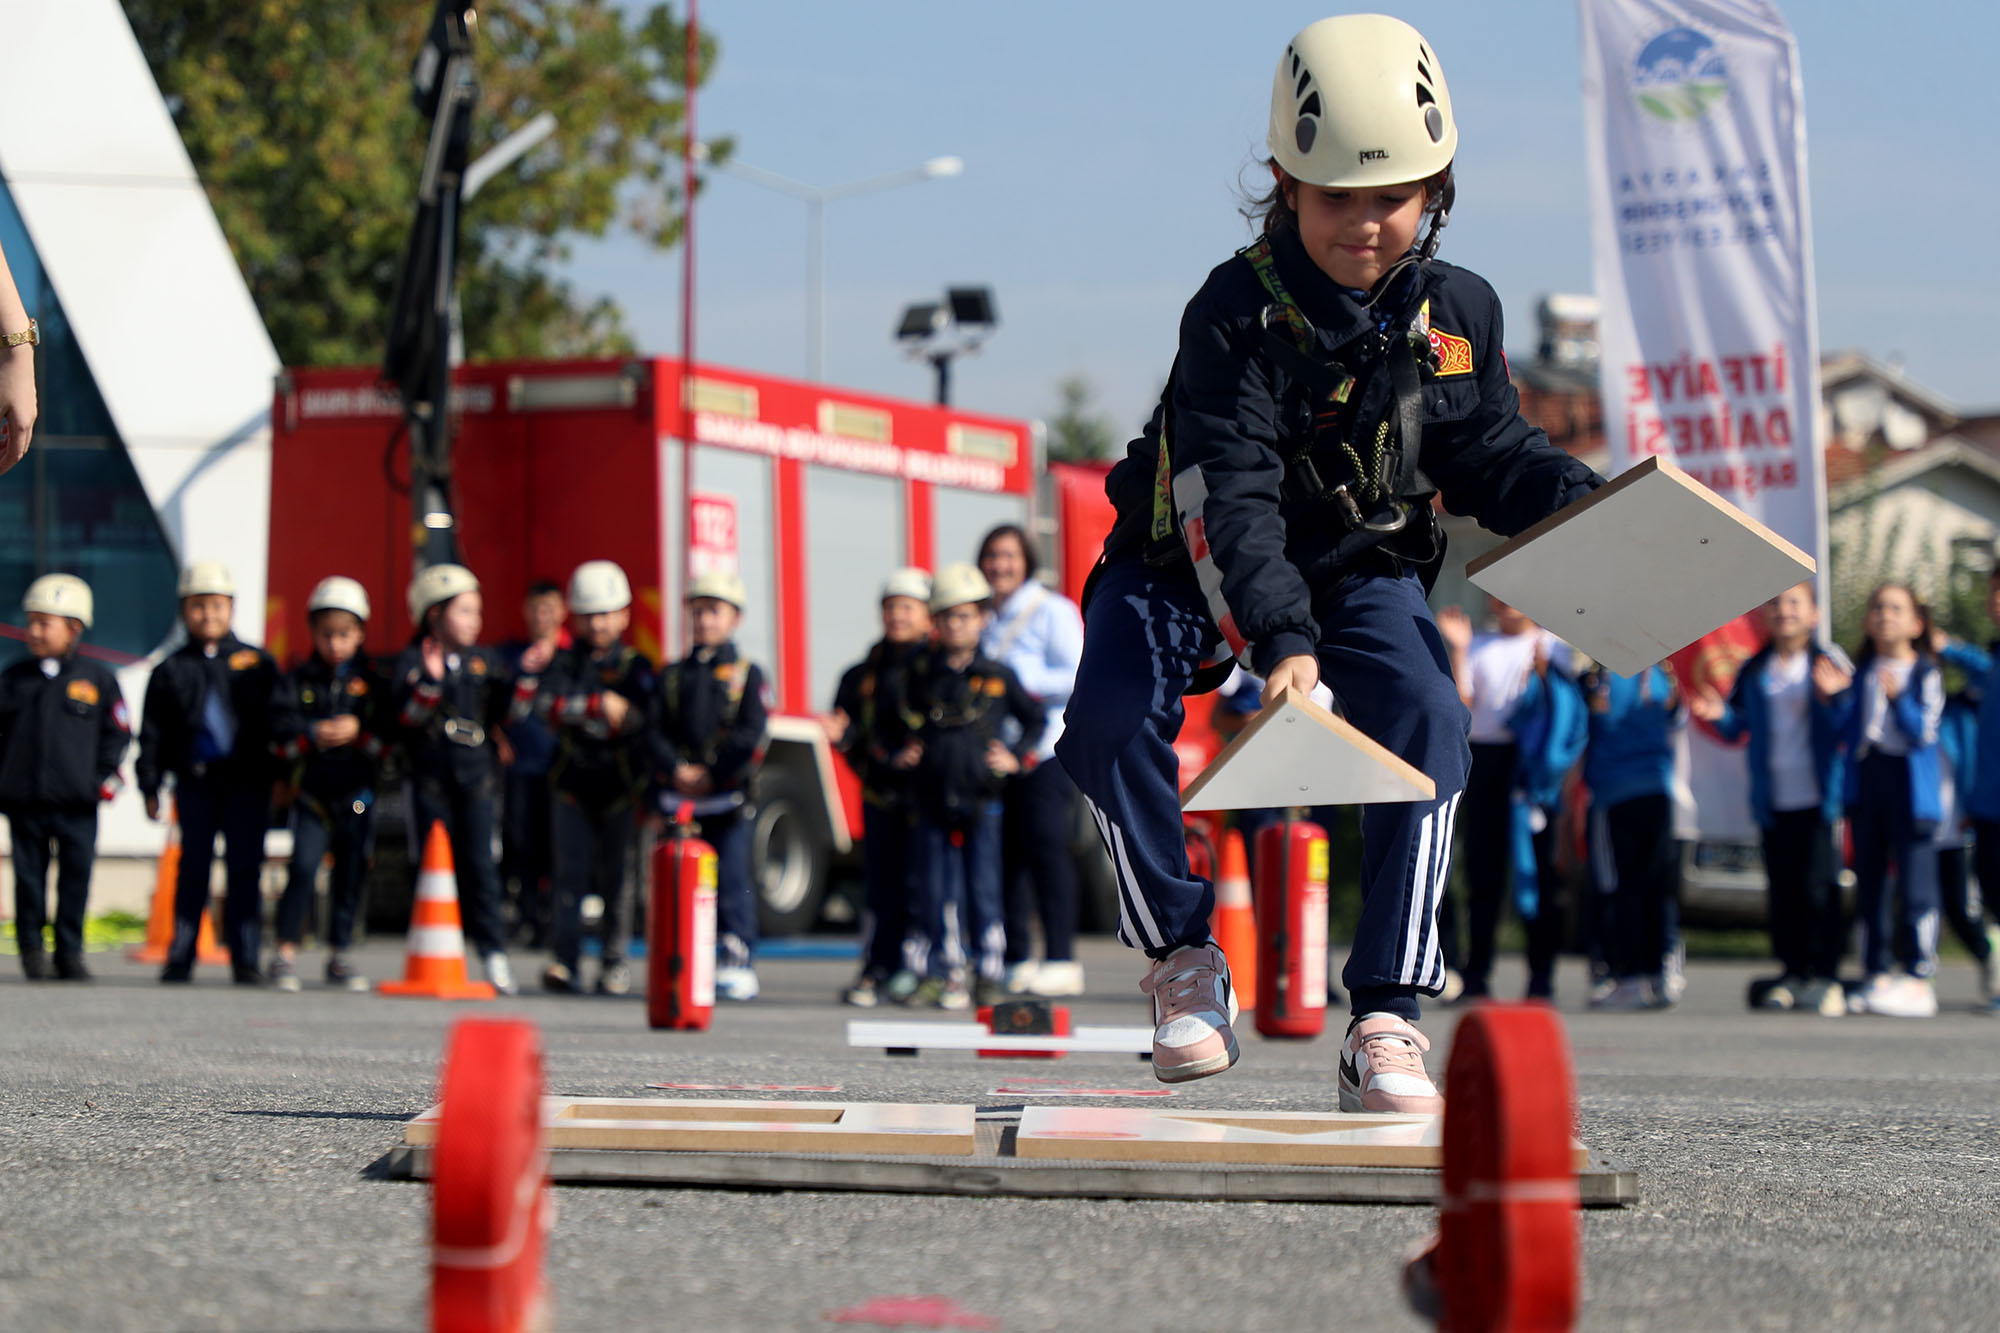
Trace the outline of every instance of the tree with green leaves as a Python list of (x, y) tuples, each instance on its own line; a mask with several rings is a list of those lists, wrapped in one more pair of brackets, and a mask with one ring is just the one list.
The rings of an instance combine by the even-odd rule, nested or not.
[(1121, 442), (1112, 420), (1091, 407), (1096, 391), (1086, 375), (1074, 374), (1059, 381), (1057, 388), (1059, 407), (1048, 423), (1047, 455), (1052, 461), (1077, 462), (1106, 460), (1115, 457)]
[[(278, 351), (286, 365), (368, 363), (380, 360), (428, 128), (413, 107), (408, 74), (432, 14), (425, 0), (123, 0), (124, 8)], [(633, 350), (619, 309), (611, 299), (586, 300), (554, 273), (575, 234), (601, 235), (620, 222), (662, 250), (679, 242), (684, 206), (678, 171), (685, 135), (686, 29), (665, 3), (635, 13), (607, 0), (482, 0), (474, 36), (480, 104), (471, 152), (474, 157), (542, 110), (556, 115), (558, 131), (470, 201), (463, 219), (459, 284), (467, 355), (475, 358), (616, 355)], [(697, 82), (714, 69), (717, 43), (702, 32)], [(708, 144), (711, 159), (727, 156), (728, 140)]]

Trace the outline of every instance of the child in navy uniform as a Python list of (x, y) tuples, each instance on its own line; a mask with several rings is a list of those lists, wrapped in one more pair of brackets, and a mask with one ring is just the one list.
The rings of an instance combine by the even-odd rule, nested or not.
[(420, 847), (434, 822), (443, 822), (449, 833), (466, 938), (481, 959), (487, 981), (504, 995), (518, 992), (508, 956), (492, 845), (499, 781), (497, 735), (502, 727), (528, 715), (553, 649), (536, 643), (523, 655), (520, 677), (512, 677), (496, 651), (477, 643), (484, 621), (478, 579), (462, 565), (432, 564), (418, 573), (409, 587), (409, 610), (417, 627), (414, 640), (396, 660), (390, 675), (391, 702), (405, 738), (411, 770), (412, 830)]
[[(535, 949), (545, 948), (549, 943), (551, 847), (550, 842), (551, 796), (549, 769), (555, 758), (556, 739), (541, 717), (532, 714), (516, 720), (506, 731), (507, 749), (502, 751), (503, 776), (501, 881), (512, 903), (516, 930)], [(518, 676), (529, 650), (558, 652), (571, 646), (563, 588), (551, 582), (540, 581), (530, 585), (522, 607), (528, 638), (502, 644), (499, 651), (509, 670)]]
[(331, 851), (330, 906), (324, 979), (329, 986), (356, 992), (370, 989), (349, 955), (373, 842), (373, 812), (389, 721), (387, 685), (361, 655), (370, 608), (364, 588), (354, 579), (335, 576), (320, 581), (309, 597), (307, 611), (314, 653), (283, 677), (273, 702), (272, 747), (279, 763), (291, 775), (293, 848), (287, 883), (277, 909), (275, 957), (268, 974), (279, 991), (301, 990), (296, 964), (321, 865)]
[(1842, 808), (1838, 713), (1834, 701), (1851, 682), (1851, 663), (1838, 647), (1820, 642), (1816, 586), (1806, 581), (1767, 601), (1763, 611), (1769, 642), (1741, 666), (1726, 701), (1701, 691), (1688, 701), (1690, 712), (1730, 743), (1746, 737), (1751, 812), (1760, 829), (1767, 882), (1767, 924), (1781, 975), (1752, 983), (1751, 1007), (1807, 1011), (1834, 1018), (1846, 1013), (1846, 998), (1837, 974), (1848, 936), (1832, 830)]
[(149, 818), (159, 819), (162, 782), (172, 776), (182, 841), (175, 902), (175, 933), (160, 980), (165, 983), (191, 982), (201, 917), (209, 902), (214, 838), (219, 831), (225, 840), (226, 890), (222, 931), (236, 985), (264, 985), (265, 978), (258, 965), (261, 937), (260, 873), (275, 772), (269, 745), (270, 704), (279, 671), (269, 654), (238, 639), (230, 628), (236, 587), (229, 570), (216, 562), (188, 565), (179, 582), (180, 607), (188, 642), (156, 667), (146, 690), (136, 774)]
[(1607, 961), (1617, 984), (1592, 1005), (1619, 1012), (1667, 1007), (1679, 999), (1670, 990), (1667, 968), (1670, 930), (1678, 897), (1678, 854), (1672, 831), (1677, 733), (1685, 728), (1687, 715), (1676, 680), (1668, 668), (1655, 664), (1630, 677), (1597, 666), (1581, 680), (1589, 708), (1589, 739), (1584, 769), (1594, 808), (1601, 812), (1617, 880)]
[(719, 998), (749, 1002), (760, 992), (753, 958), (758, 937), (757, 902), (750, 880), (748, 787), (763, 753), (768, 711), (763, 674), (756, 664), (741, 656), (732, 640), (747, 598), (739, 576), (713, 570), (692, 580), (686, 600), (692, 648), (687, 656), (662, 670), (650, 733), (666, 811), (691, 803), (702, 837), (715, 849), (717, 860), (718, 964), (715, 981)]
[(574, 623), (573, 646), (559, 653), (543, 675), (537, 712), (557, 734), (557, 752), (549, 773), (554, 795), (550, 822), (553, 856), (552, 961), (541, 976), (544, 989), (559, 993), (580, 993), (584, 898), (595, 895), (602, 904), (597, 926), (601, 949), (597, 993), (616, 996), (629, 993), (632, 983), (624, 958), (631, 932), (631, 885), (629, 866), (635, 843), (637, 811), (650, 771), (644, 728), (655, 682), (652, 663), (622, 640), (630, 621), (631, 590), (625, 572), (611, 561), (591, 561), (579, 566), (572, 576), (568, 600)]
[(1154, 419), (1106, 481), (1117, 515), (1087, 603), (1084, 654), (1057, 754), (1094, 810), (1121, 882), (1121, 937), (1154, 960), (1141, 987), (1155, 1002), (1155, 1075), (1174, 1082), (1221, 1072), (1237, 1059), (1227, 962), (1208, 936), (1213, 887), (1188, 873), (1172, 744), (1182, 720), (1181, 696), (1239, 657), (1266, 680), (1267, 699), (1326, 680), (1350, 721), (1435, 780), (1432, 802), (1369, 806), (1363, 816), (1363, 911), (1344, 978), (1354, 1015), (1340, 1059), (1343, 1109), (1437, 1111), (1442, 1103), (1423, 1068), (1418, 999), (1445, 982), (1434, 917), (1449, 865), (1450, 820), (1467, 771), (1466, 717), (1424, 595), (1443, 550), (1432, 498), (1504, 535), (1516, 534), (1603, 483), (1521, 418), (1502, 352), (1500, 301), (1477, 275), (1432, 260), (1451, 201), (1457, 130), (1440, 63), (1417, 31), (1393, 17), (1358, 15), (1325, 19), (1301, 31), (1281, 58), (1273, 82), (1269, 140), (1274, 188), (1260, 203), (1263, 236), (1213, 272), (1182, 317), (1179, 354)]
[(912, 910), (919, 870), (914, 819), (917, 788), (913, 761), (903, 754), (913, 732), (907, 709), (911, 665), (928, 647), (932, 625), (928, 603), (932, 588), (931, 574), (919, 568), (895, 570), (883, 586), (880, 601), (883, 634), (864, 660), (844, 672), (836, 691), (833, 713), (824, 721), (829, 739), (845, 756), (861, 782), (863, 806), (863, 856), (866, 891), (862, 969), (855, 982), (842, 992), (845, 1004), (872, 1008), (883, 998), (906, 1001), (920, 981), (912, 962)]
[(106, 666), (78, 655), (75, 649), (93, 620), (93, 593), (83, 580), (71, 574), (50, 574), (31, 582), (24, 597), (29, 656), (0, 672), (0, 810), (9, 820), (15, 870), (15, 932), (23, 973), (32, 981), (51, 975), (43, 941), (51, 852), (59, 869), (53, 974), (58, 980), (86, 981), (91, 975), (84, 961), (84, 923), (96, 841), (98, 804), (113, 797), (119, 786), (118, 768), (130, 743), (129, 719), (116, 678)]
[[(1046, 712), (1006, 666), (978, 653), (990, 610), (991, 589), (983, 575), (970, 565), (947, 565), (936, 573), (931, 602), (938, 643), (912, 664), (908, 701), (916, 736), (907, 752), (917, 757), (918, 845), (927, 900), (924, 914), (927, 976), (912, 1000), (955, 1010), (1004, 998), (1006, 936), (1002, 885), (1001, 796), (1003, 779), (1029, 766), (1046, 724)], [(1016, 722), (1020, 732), (1011, 745), (1002, 740), (1004, 719)], [(973, 993), (966, 988), (970, 967)]]
[[(1935, 829), (1942, 815), (1942, 780), (1938, 735), (1944, 704), (1943, 685), (1916, 597), (1906, 585), (1881, 584), (1869, 597), (1865, 622), (1866, 639), (1856, 656), (1853, 684), (1834, 701), (1841, 725), (1845, 771), (1843, 787), (1854, 850), (1857, 908), (1861, 920), (1864, 985), (1847, 996), (1849, 1011), (1900, 1017), (1933, 1017), (1938, 1009), (1933, 983), (1940, 912)], [(1892, 870), (1897, 885), (1893, 909), (1888, 880)]]

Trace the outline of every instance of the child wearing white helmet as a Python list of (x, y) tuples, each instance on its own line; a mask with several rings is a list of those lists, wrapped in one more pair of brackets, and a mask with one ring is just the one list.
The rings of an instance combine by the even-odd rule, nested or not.
[(748, 597), (741, 578), (731, 572), (709, 571), (691, 580), (685, 601), (692, 649), (684, 658), (662, 669), (648, 732), (662, 807), (671, 818), (686, 806), (717, 856), (717, 996), (732, 1001), (752, 1001), (761, 989), (753, 961), (758, 935), (757, 902), (749, 872), (749, 786), (764, 753), (769, 702), (761, 668), (739, 653), (733, 638)]
[(44, 940), (51, 862), (58, 867), (53, 975), (57, 980), (82, 981), (91, 979), (83, 958), (86, 906), (95, 852), (98, 806), (119, 790), (118, 768), (130, 744), (129, 717), (114, 673), (76, 650), (93, 619), (93, 592), (80, 577), (49, 573), (30, 583), (23, 600), (28, 656), (0, 672), (0, 810), (9, 820), (15, 872), (15, 933), (22, 970), (31, 981), (52, 975)]
[(231, 629), (236, 584), (229, 570), (218, 562), (188, 564), (179, 577), (180, 611), (188, 642), (154, 668), (145, 694), (136, 776), (149, 818), (160, 818), (162, 784), (171, 777), (182, 843), (175, 898), (176, 929), (160, 979), (169, 984), (191, 982), (202, 914), (209, 904), (214, 839), (219, 832), (225, 843), (226, 885), (222, 931), (236, 985), (261, 986), (267, 981), (259, 965), (262, 901), (259, 882), (276, 772), (269, 744), (270, 705), (279, 670), (268, 653), (239, 639)]
[(321, 581), (308, 597), (307, 616), (313, 650), (308, 658), (283, 676), (273, 701), (272, 744), (291, 796), (293, 844), (288, 880), (276, 911), (276, 954), (267, 973), (277, 989), (289, 993), (302, 989), (295, 965), (322, 862), (331, 854), (326, 985), (358, 993), (370, 988), (349, 954), (373, 842), (373, 813), (391, 721), (388, 686), (363, 655), (371, 607), (365, 589), (354, 579), (334, 575)]
[(467, 940), (481, 958), (487, 981), (505, 995), (518, 992), (507, 953), (496, 866), (492, 849), (500, 776), (498, 737), (503, 727), (529, 714), (539, 685), (537, 675), (511, 673), (498, 653), (478, 642), (484, 623), (479, 580), (463, 565), (444, 563), (423, 568), (412, 580), (407, 595), (414, 636), (390, 671), (391, 702), (410, 760), (413, 831), (420, 845), (434, 822), (443, 822), (450, 837)]
[(625, 956), (631, 933), (631, 885), (628, 869), (635, 838), (638, 807), (651, 772), (645, 730), (655, 679), (652, 663), (623, 640), (630, 623), (631, 589), (623, 569), (609, 560), (593, 560), (575, 569), (568, 592), (572, 640), (543, 673), (535, 713), (555, 731), (558, 749), (549, 774), (553, 792), (551, 839), (553, 856), (552, 961), (542, 974), (543, 989), (558, 993), (580, 993), (583, 987), (580, 969), (586, 898), (595, 896), (601, 905), (596, 930), (601, 946), (596, 992), (619, 997), (632, 989)]
[(1184, 311), (1177, 358), (1159, 409), (1106, 481), (1118, 517), (1088, 594), (1084, 653), (1057, 754), (1091, 806), (1120, 878), (1121, 937), (1154, 960), (1141, 987), (1155, 1002), (1155, 1075), (1170, 1083), (1220, 1073), (1237, 1059), (1228, 964), (1207, 931), (1214, 890), (1187, 865), (1177, 797), (1181, 695), (1218, 684), (1235, 658), (1266, 679), (1265, 699), (1326, 681), (1352, 722), (1435, 780), (1434, 801), (1367, 807), (1363, 817), (1363, 911), (1344, 978), (1354, 1013), (1340, 1056), (1343, 1109), (1436, 1111), (1442, 1105), (1422, 1063), (1419, 996), (1437, 994), (1445, 981), (1435, 917), (1448, 870), (1452, 816), (1467, 773), (1466, 714), (1425, 599), (1444, 547), (1433, 500), (1505, 536), (1519, 532), (1603, 483), (1522, 419), (1504, 361), (1499, 299), (1481, 278), (1434, 258), (1451, 206), (1459, 132), (1438, 54), (1404, 21), (1380, 15), (1346, 15), (1308, 25), (1282, 51), (1272, 85), (1268, 139), (1272, 186), (1254, 210), (1261, 235), (1214, 271)]
[(991, 618), (992, 588), (978, 569), (965, 563), (942, 566), (934, 578), (931, 605), (938, 641), (912, 663), (906, 708), (914, 736), (901, 759), (914, 762), (916, 779), (918, 882), (925, 892), (914, 913), (923, 926), (927, 949), (919, 950), (918, 970), (927, 973), (911, 1000), (953, 1010), (1004, 999), (1006, 935), (1002, 882), (1003, 864), (1001, 795), (1005, 779), (1030, 768), (1048, 718), (1009, 667), (980, 653), (980, 642)]
[(911, 665), (930, 645), (932, 575), (912, 566), (893, 572), (882, 586), (880, 601), (882, 636), (863, 659), (843, 673), (836, 690), (833, 711), (822, 721), (831, 743), (842, 752), (860, 780), (863, 800), (863, 869), (865, 884), (862, 967), (856, 981), (842, 992), (845, 1003), (872, 1008), (884, 998), (906, 1000), (920, 980), (914, 965), (911, 905), (918, 897), (916, 878), (919, 867), (915, 836), (916, 762), (903, 754), (913, 731), (906, 709)]

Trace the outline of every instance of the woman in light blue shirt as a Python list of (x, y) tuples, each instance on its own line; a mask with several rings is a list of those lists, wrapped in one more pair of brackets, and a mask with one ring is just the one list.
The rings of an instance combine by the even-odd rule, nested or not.
[[(1008, 666), (1046, 711), (1048, 723), (1030, 764), (1008, 782), (1004, 797), (1003, 842), (1006, 915), (1006, 984), (1009, 991), (1049, 996), (1080, 995), (1083, 991), (1082, 969), (1073, 952), (1078, 910), (1076, 874), (1069, 845), (1075, 789), (1053, 752), (1073, 686), (1084, 638), (1081, 615), (1075, 603), (1036, 580), (1040, 560), (1022, 527), (1006, 523), (987, 532), (979, 548), (978, 565), (993, 590), (995, 613), (981, 639), (981, 653)], [(1046, 961), (1034, 962), (1031, 923), (1039, 909)]]

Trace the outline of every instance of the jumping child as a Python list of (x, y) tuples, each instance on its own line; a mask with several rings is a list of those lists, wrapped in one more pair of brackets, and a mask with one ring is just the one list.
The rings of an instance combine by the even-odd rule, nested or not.
[(1394, 17), (1355, 15), (1321, 20), (1295, 36), (1276, 68), (1269, 131), (1273, 187), (1257, 204), (1261, 238), (1215, 270), (1183, 314), (1179, 353), (1160, 407), (1106, 483), (1118, 516), (1093, 580), (1082, 663), (1057, 753), (1093, 809), (1119, 875), (1122, 939), (1154, 960), (1140, 988), (1155, 1002), (1155, 1075), (1171, 1083), (1222, 1072), (1237, 1059), (1228, 965), (1208, 933), (1213, 886), (1189, 873), (1181, 828), (1175, 751), (1184, 693), (1217, 684), (1208, 668), (1239, 658), (1266, 680), (1266, 700), (1325, 679), (1350, 721), (1435, 780), (1433, 801), (1369, 806), (1363, 816), (1363, 911), (1344, 978), (1354, 1012), (1340, 1060), (1343, 1109), (1437, 1111), (1443, 1104), (1423, 1067), (1418, 996), (1439, 993), (1445, 977), (1434, 918), (1448, 869), (1451, 823), (1468, 765), (1467, 717), (1424, 597), (1443, 550), (1431, 497), (1503, 535), (1516, 534), (1603, 483), (1522, 419), (1504, 361), (1499, 299), (1476, 274), (1432, 260), (1450, 207), (1458, 133), (1440, 63), (1418, 32)]

